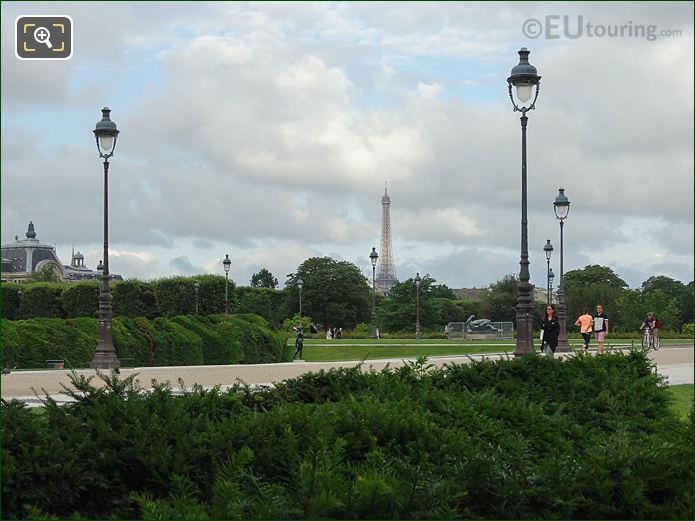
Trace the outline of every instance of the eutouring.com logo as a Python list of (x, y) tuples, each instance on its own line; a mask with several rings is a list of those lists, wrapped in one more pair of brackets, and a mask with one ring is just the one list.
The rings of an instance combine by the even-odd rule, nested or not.
[(656, 25), (635, 24), (631, 21), (624, 24), (596, 24), (584, 20), (583, 15), (572, 16), (566, 15), (546, 15), (542, 20), (531, 18), (526, 20), (522, 26), (522, 32), (526, 37), (534, 39), (541, 37), (547, 39), (558, 39), (562, 38), (575, 39), (586, 37), (591, 38), (639, 38), (654, 41), (659, 38), (674, 37), (681, 37), (683, 32), (679, 29), (661, 29)]

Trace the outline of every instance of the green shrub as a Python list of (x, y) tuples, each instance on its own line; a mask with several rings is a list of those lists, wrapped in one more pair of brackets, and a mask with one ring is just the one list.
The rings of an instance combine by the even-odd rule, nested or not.
[[(265, 320), (254, 315), (213, 315), (209, 317), (179, 316), (172, 319), (158, 318), (151, 320), (144, 318), (114, 317), (112, 330), (113, 340), (119, 358), (132, 358), (136, 366), (197, 365), (204, 364), (261, 363), (286, 361), (290, 359), (290, 348), (286, 346), (287, 335), (271, 328)], [(98, 343), (98, 324), (96, 319), (84, 318), (62, 320), (46, 318), (14, 321), (2, 319), (2, 339), (3, 359), (10, 367), (27, 368), (44, 368), (46, 359), (65, 359), (68, 367), (88, 367)]]
[(142, 393), (128, 380), (104, 375), (105, 387), (98, 389), (82, 378), (74, 377), (75, 405), (59, 406), (49, 400), (41, 416), (16, 402), (2, 402), (3, 428), (2, 518), (28, 517), (37, 514), (62, 518), (230, 519), (329, 518), (608, 519), (692, 519), (692, 421), (679, 421), (667, 405), (670, 396), (643, 353), (597, 357), (579, 356), (563, 361), (534, 356), (432, 369), (422, 360), (395, 370), (363, 373), (360, 368), (320, 371), (261, 390), (238, 386), (224, 392), (196, 387), (175, 398), (166, 384), (159, 384), (149, 393)]
[(62, 293), (66, 288), (66, 284), (62, 283), (52, 283), (46, 282), (22, 285), (23, 293), (22, 295), (19, 314), (21, 318), (34, 318), (45, 317), (64, 318), (65, 314), (62, 308)]
[(20, 304), (20, 296), (19, 291), (24, 289), (22, 284), (16, 284), (4, 283), (1, 285), (2, 291), (1, 298), (2, 298), (0, 315), (6, 319), (15, 320), (19, 318)]
[(113, 311), (116, 316), (121, 316), (133, 318), (138, 317), (154, 318), (159, 315), (156, 298), (155, 291), (152, 283), (142, 281), (135, 279), (131, 279), (123, 281), (116, 281), (111, 285), (113, 297)]
[[(224, 311), (225, 295), (225, 277), (213, 275), (205, 275), (191, 278), (181, 277), (175, 277), (159, 279), (152, 283), (156, 294), (157, 307), (161, 316), (170, 317), (178, 315), (193, 314), (195, 310), (195, 295), (194, 286), (195, 282), (199, 282), (199, 313), (204, 314), (219, 313)], [(234, 284), (230, 279), (229, 284), (229, 302), (231, 307), (234, 301)]]
[(87, 281), (89, 282), (72, 283), (66, 286), (62, 294), (62, 308), (67, 318), (86, 317), (93, 318), (97, 316), (98, 310), (98, 301), (100, 290), (100, 283), (97, 281)]

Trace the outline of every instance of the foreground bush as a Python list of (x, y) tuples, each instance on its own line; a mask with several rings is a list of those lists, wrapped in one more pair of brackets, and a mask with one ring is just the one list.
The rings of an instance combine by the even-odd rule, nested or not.
[(76, 404), (59, 407), (49, 400), (40, 416), (18, 403), (3, 403), (2, 517), (7, 518), (39, 516), (98, 518), (190, 519), (293, 518), (623, 518), (692, 519), (692, 423), (677, 420), (668, 407), (669, 394), (642, 354), (578, 357), (564, 362), (532, 356), (512, 361), (484, 362), (433, 370), (421, 362), (396, 370), (362, 373), (359, 368), (314, 373), (260, 391), (238, 386), (224, 393), (193, 388), (174, 398), (167, 385), (160, 384), (148, 395), (133, 387), (132, 380), (105, 376), (106, 388), (96, 389), (85, 379), (74, 378)]
[[(290, 347), (286, 347), (287, 335), (274, 329), (263, 319), (254, 315), (210, 315), (206, 316), (181, 316), (170, 319), (160, 318), (156, 319), (119, 317), (113, 319), (113, 342), (120, 360), (131, 359), (136, 366), (156, 366), (279, 362), (290, 360)], [(13, 321), (2, 319), (2, 342), (3, 362), (7, 367), (34, 368), (44, 367), (46, 359), (64, 359), (68, 368), (89, 367), (98, 342), (98, 322), (94, 318), (58, 319), (45, 318)]]

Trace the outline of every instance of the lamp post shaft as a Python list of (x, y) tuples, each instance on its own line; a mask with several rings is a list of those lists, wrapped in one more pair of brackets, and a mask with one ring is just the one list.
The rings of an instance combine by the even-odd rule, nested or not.
[(550, 260), (548, 257), (547, 262), (547, 304), (551, 304), (551, 292), (550, 271)]
[(373, 301), (372, 310), (371, 323), (372, 321), (371, 327), (372, 331), (371, 332), (371, 338), (377, 338), (376, 325), (376, 318), (375, 305), (376, 301), (375, 282), (375, 265), (373, 265), (373, 282), (372, 286), (373, 292)]
[(416, 339), (419, 340), (421, 335), (419, 316), (419, 293), (420, 289), (418, 284), (416, 291)]
[(300, 326), (302, 322), (302, 288), (299, 288), (299, 312)]
[(228, 314), (228, 271), (226, 271), (225, 274), (226, 279), (225, 286), (225, 314)]
[(518, 299), (516, 308), (517, 330), (516, 348), (513, 355), (520, 356), (533, 351), (532, 322), (532, 311), (533, 307), (531, 295), (528, 248), (527, 193), (527, 166), (526, 143), (526, 131), (528, 119), (523, 111), (521, 118), (522, 138), (522, 207), (521, 230), (521, 252)]
[(102, 285), (99, 300), (99, 342), (97, 346), (96, 351), (91, 363), (91, 367), (97, 369), (108, 369), (120, 367), (120, 361), (118, 360), (112, 337), (112, 311), (109, 275), (108, 240), (108, 170), (109, 166), (108, 159), (104, 159), (104, 243), (103, 262)]
[(564, 268), (563, 264), (564, 256), (564, 239), (563, 235), (564, 219), (560, 219), (560, 283), (558, 293), (558, 320), (560, 328), (558, 340), (557, 352), (571, 352), (571, 349), (568, 343), (566, 333), (566, 310), (564, 284)]

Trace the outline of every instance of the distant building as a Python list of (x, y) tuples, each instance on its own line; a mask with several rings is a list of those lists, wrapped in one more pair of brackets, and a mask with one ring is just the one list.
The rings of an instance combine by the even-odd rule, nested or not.
[[(84, 264), (84, 257), (79, 251), (77, 254), (73, 253), (70, 265), (63, 265), (57, 255), (54, 246), (42, 243), (37, 239), (33, 222), (29, 222), (26, 238), (20, 240), (16, 235), (14, 242), (3, 244), (1, 248), (2, 254), (2, 282), (20, 282), (28, 279), (34, 273), (50, 268), (61, 281), (72, 282), (101, 278), (101, 273), (87, 268)], [(110, 274), (110, 280), (123, 280), (122, 276), (117, 274)]]
[(477, 288), (468, 288), (452, 289), (455, 296), (458, 300), (481, 301), (487, 294), (489, 290), (486, 288)]

